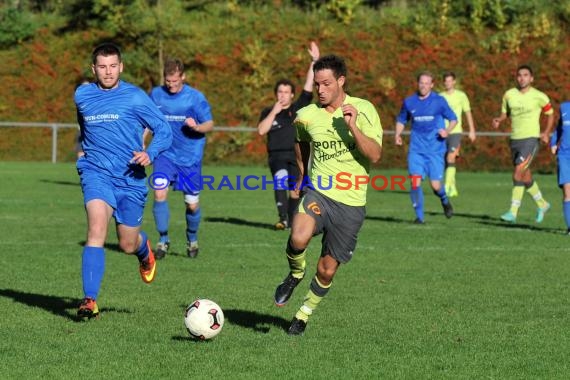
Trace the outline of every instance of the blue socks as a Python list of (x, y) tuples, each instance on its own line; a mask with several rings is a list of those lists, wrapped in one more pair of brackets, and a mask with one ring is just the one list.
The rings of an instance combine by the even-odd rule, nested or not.
[(434, 189), (434, 194), (440, 198), (441, 202), (442, 205), (446, 205), (449, 204), (449, 199), (445, 191), (445, 187), (441, 186), (439, 191), (435, 191)]
[(169, 211), (168, 201), (164, 201), (160, 202), (155, 201), (153, 205), (153, 214), (157, 230), (160, 235), (159, 242), (164, 243), (169, 242), (168, 233), (169, 220), (170, 216)]
[(412, 188), (410, 191), (410, 196), (412, 203), (416, 216), (419, 220), (424, 221), (424, 205), (423, 207), (424, 201), (423, 190), (421, 186), (417, 186), (419, 187)]
[(567, 228), (570, 228), (570, 201), (564, 201), (563, 204), (563, 212), (564, 218)]
[(86, 246), (83, 248), (82, 261), (82, 275), (84, 296), (89, 297), (96, 300), (100, 289), (105, 267), (105, 253), (103, 247), (98, 247)]
[(141, 262), (147, 258), (149, 254), (148, 244), (147, 243), (148, 239), (147, 235), (144, 231), (140, 231), (140, 234), (142, 238), (141, 244), (135, 253), (140, 263)]
[(197, 240), (197, 234), (201, 218), (201, 208), (197, 208), (193, 214), (190, 210), (186, 209), (186, 214), (187, 230), (186, 228), (187, 241), (192, 242)]

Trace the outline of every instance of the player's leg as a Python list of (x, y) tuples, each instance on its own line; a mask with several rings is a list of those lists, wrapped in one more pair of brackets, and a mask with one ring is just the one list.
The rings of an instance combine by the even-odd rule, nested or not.
[(92, 199), (86, 203), (85, 207), (88, 225), (87, 240), (82, 252), (82, 277), (84, 298), (79, 307), (78, 316), (89, 318), (96, 317), (99, 313), (98, 307), (96, 302), (100, 289), (104, 273), (105, 265), (105, 256), (104, 245), (107, 234), (108, 224), (113, 212), (112, 207), (104, 201), (100, 199)]
[(170, 216), (168, 200), (168, 193), (170, 181), (175, 181), (179, 178), (176, 174), (176, 170), (170, 160), (163, 156), (158, 156), (153, 164), (153, 181), (156, 183), (150, 184), (154, 191), (154, 200), (152, 210), (156, 229), (159, 235), (159, 239), (155, 251), (156, 259), (161, 259), (167, 254), (170, 245), (170, 241), (168, 233)]
[(154, 190), (154, 201), (152, 210), (156, 228), (159, 235), (159, 240), (156, 247), (156, 259), (162, 259), (168, 252), (170, 245), (170, 240), (168, 235), (170, 215), (168, 201), (168, 187), (161, 189)]
[(563, 215), (567, 230), (566, 230), (568, 235), (570, 235), (570, 183), (565, 183), (561, 185), (561, 186), (563, 194), (563, 200), (562, 204), (563, 208)]
[(145, 283), (149, 283), (154, 280), (156, 272), (156, 265), (155, 258), (150, 246), (150, 242), (146, 233), (141, 228), (147, 192), (148, 192), (143, 180), (139, 185), (131, 184), (127, 187), (121, 188), (116, 190), (117, 205), (114, 214), (116, 222), (116, 230), (120, 248), (127, 254), (133, 254), (137, 257), (139, 264), (139, 272), (142, 279)]
[(317, 271), (311, 282), (309, 290), (305, 297), (302, 305), (297, 312), (290, 326), (288, 333), (292, 335), (298, 335), (304, 331), (309, 318), (331, 288), (334, 277), (341, 263), (346, 264), (351, 260), (356, 246), (356, 238), (365, 219), (365, 208), (343, 205), (325, 198), (323, 207), (328, 211), (324, 218), (324, 233), (322, 250), (317, 266)]
[(434, 193), (440, 200), (444, 213), (447, 218), (451, 218), (453, 214), (453, 208), (445, 190), (445, 186), (442, 186), (442, 182), (444, 171), (445, 162), (444, 161), (444, 156), (439, 154), (430, 154), (427, 159), (428, 164), (427, 173), (430, 179), (430, 184), (432, 189)]
[(198, 232), (201, 220), (201, 210), (199, 202), (199, 194), (185, 194), (184, 199), (186, 205), (186, 209), (185, 213), (186, 217), (186, 226), (187, 248), (187, 256), (191, 258), (196, 258), (199, 252), (198, 239)]
[(501, 219), (508, 222), (515, 223), (519, 209), (522, 203), (522, 199), (524, 195), (525, 185), (523, 181), (524, 173), (528, 168), (528, 164), (532, 157), (525, 155), (524, 143), (520, 140), (512, 140), (510, 144), (512, 159), (514, 167), (512, 176), (513, 186), (511, 196), (511, 205), (509, 210), (505, 213), (501, 215)]
[(288, 176), (289, 180), (288, 187), (289, 191), (288, 204), (288, 214), (289, 228), (294, 220), (294, 216), (297, 211), (299, 204), (300, 199), (298, 192), (290, 190), (295, 188), (296, 183), (296, 179), (300, 174), (298, 166), (294, 156), (288, 161)]
[(446, 164), (445, 177), (445, 190), (449, 197), (459, 196), (456, 185), (456, 161), (459, 154), (461, 134), (453, 134), (448, 137), (446, 142), (447, 144)]
[(321, 230), (322, 226), (322, 220), (320, 216), (319, 200), (313, 191), (309, 191), (303, 198), (298, 212), (294, 217), (294, 221), (289, 238), (287, 242), (286, 253), (289, 269), (289, 273), (282, 283), (277, 286), (274, 297), (275, 305), (282, 306), (286, 304), (290, 298), (295, 288), (304, 277), (306, 262), (305, 258), (306, 254), (306, 249), (313, 235)]
[(274, 198), (278, 213), (279, 219), (273, 227), (277, 230), (283, 230), (289, 228), (288, 211), (288, 193), (287, 178), (289, 174), (287, 170), (287, 160), (279, 154), (272, 153), (269, 158), (269, 164), (274, 183)]
[(416, 218), (415, 217), (414, 223), (419, 224), (424, 224), (424, 196), (421, 182), (425, 176), (426, 172), (423, 155), (414, 153), (408, 153), (408, 172), (410, 176), (411, 185), (410, 188), (410, 197)]

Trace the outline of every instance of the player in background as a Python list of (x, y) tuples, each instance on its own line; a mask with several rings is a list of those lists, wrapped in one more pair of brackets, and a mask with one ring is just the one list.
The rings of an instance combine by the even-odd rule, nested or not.
[[(395, 136), (395, 142), (396, 146), (402, 146), (403, 142), (401, 135), (407, 123), (411, 120), (411, 131), (408, 155), (408, 171), (411, 177), (411, 186), (410, 195), (416, 218), (413, 223), (424, 224), (424, 199), (421, 181), (429, 177), (431, 187), (435, 195), (440, 198), (444, 213), (447, 218), (451, 218), (453, 214), (453, 209), (442, 183), (445, 165), (446, 139), (454, 129), (457, 123), (457, 117), (444, 98), (440, 95), (432, 91), (433, 87), (433, 75), (429, 72), (422, 72), (417, 77), (418, 91), (404, 100), (399, 114), (396, 121)], [(445, 127), (444, 119), (448, 121), (447, 127)]]
[[(165, 62), (163, 74), (165, 84), (152, 89), (150, 97), (166, 117), (173, 133), (173, 144), (153, 163), (153, 175), (166, 175), (174, 191), (182, 191), (184, 195), (186, 222), (187, 256), (194, 259), (199, 253), (198, 240), (198, 231), (201, 219), (201, 211), (199, 201), (199, 196), (201, 185), (200, 181), (202, 174), (202, 162), (206, 139), (205, 134), (213, 130), (214, 125), (210, 105), (205, 97), (201, 92), (185, 83), (186, 78), (183, 63), (178, 59), (172, 59)], [(156, 259), (162, 259), (167, 253), (170, 246), (170, 239), (168, 234), (170, 215), (169, 207), (167, 198), (169, 186), (162, 188), (154, 188), (154, 194), (153, 215), (159, 236), (159, 241), (156, 247)]]
[[(313, 236), (323, 233), (320, 256), (316, 271), (302, 305), (295, 315), (288, 330), (289, 335), (302, 334), (313, 311), (330, 289), (334, 277), (341, 263), (347, 263), (352, 257), (356, 246), (357, 236), (365, 217), (366, 185), (350, 186), (337, 182), (336, 175), (340, 173), (350, 173), (354, 176), (368, 176), (370, 164), (378, 162), (381, 156), (382, 130), (379, 116), (375, 108), (369, 101), (347, 95), (344, 90), (347, 72), (344, 60), (338, 56), (331, 55), (320, 58), (313, 64), (314, 78), (319, 104), (312, 104), (299, 110), (295, 122), (298, 141), (310, 143), (313, 152), (309, 155), (309, 151), (297, 145), (298, 162), (302, 163), (296, 191), (306, 190), (295, 215), (286, 249), (290, 273), (276, 289), (274, 299), (276, 306), (283, 306), (288, 302), (295, 288), (305, 276), (306, 250)], [(333, 177), (333, 185), (324, 190), (319, 187), (302, 186), (307, 181), (303, 178), (308, 166), (309, 156), (311, 160), (310, 182), (314, 184), (324, 178)]]
[[(443, 82), (445, 90), (439, 94), (444, 97), (457, 117), (457, 125), (451, 132), (446, 139), (446, 145), (447, 149), (446, 158), (445, 183), (445, 190), (449, 197), (454, 197), (459, 195), (456, 185), (456, 160), (460, 152), (461, 141), (463, 129), (462, 116), (464, 113), (469, 129), (468, 137), (472, 143), (476, 138), (475, 128), (471, 111), (470, 102), (465, 92), (456, 88), (456, 74), (450, 71), (443, 74)], [(450, 124), (446, 119), (446, 128)]]
[[(97, 82), (79, 86), (75, 93), (75, 102), (82, 135), (82, 149), (85, 154), (76, 161), (83, 193), (88, 226), (87, 237), (82, 256), (82, 273), (84, 298), (79, 307), (78, 317), (95, 318), (99, 313), (97, 300), (105, 268), (105, 257), (104, 246), (110, 219), (114, 216), (120, 248), (127, 254), (133, 254), (138, 258), (140, 276), (145, 283), (153, 282), (156, 274), (156, 264), (146, 233), (140, 230), (147, 193), (145, 168), (163, 151), (169, 147), (172, 141), (171, 129), (163, 116), (142, 89), (119, 79), (123, 68), (120, 49), (112, 43), (105, 43), (96, 47), (92, 54), (92, 70)], [(153, 143), (143, 150), (143, 133), (146, 127), (154, 133)]]
[[(546, 145), (549, 141), (549, 136), (554, 124), (554, 112), (548, 96), (532, 86), (534, 80), (532, 67), (525, 65), (520, 65), (516, 72), (517, 87), (509, 89), (503, 96), (500, 116), (493, 119), (492, 125), (496, 130), (508, 116), (511, 120), (511, 135), (510, 142), (512, 161), (514, 166), (513, 177), (513, 185), (510, 209), (500, 217), (504, 221), (515, 223), (525, 190), (535, 200), (537, 207), (536, 223), (542, 223), (545, 213), (551, 208), (550, 204), (544, 199), (537, 183), (533, 180), (530, 165), (539, 148), (539, 137)], [(543, 112), (547, 117), (546, 130), (541, 134), (540, 127), (540, 117)]]
[(564, 219), (567, 229), (567, 234), (570, 234), (570, 101), (565, 101), (560, 106), (560, 118), (557, 126), (551, 138), (550, 142), (551, 152), (557, 156), (557, 172), (558, 184), (563, 193), (563, 213)]
[(260, 135), (267, 135), (268, 164), (275, 183), (285, 185), (283, 188), (275, 188), (274, 193), (279, 219), (273, 227), (277, 230), (288, 229), (293, 219), (293, 214), (298, 207), (299, 197), (294, 191), (289, 191), (294, 185), (294, 181), (288, 187), (282, 179), (297, 177), (299, 173), (295, 152), (295, 137), (296, 133), (293, 123), (297, 111), (311, 103), (312, 97), (314, 75), (313, 70), (313, 64), (320, 57), (319, 47), (312, 41), (308, 50), (311, 60), (307, 73), (303, 90), (297, 100), (293, 102), (295, 95), (295, 86), (289, 79), (282, 79), (276, 82), (273, 90), (278, 101), (271, 107), (265, 108), (261, 113), (257, 128)]

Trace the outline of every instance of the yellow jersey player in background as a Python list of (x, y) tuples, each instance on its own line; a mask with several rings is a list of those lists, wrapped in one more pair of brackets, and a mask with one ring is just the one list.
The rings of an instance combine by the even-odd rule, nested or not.
[[(459, 155), (463, 130), (462, 125), (462, 114), (465, 114), (465, 118), (469, 129), (468, 136), (471, 142), (475, 142), (476, 134), (469, 99), (466, 93), (456, 88), (456, 76), (454, 72), (448, 71), (443, 74), (443, 82), (445, 90), (439, 94), (447, 100), (450, 107), (457, 116), (457, 123), (455, 127), (446, 139), (447, 150), (446, 155), (445, 186), (445, 191), (449, 197), (454, 197), (459, 195), (456, 185), (456, 160)], [(450, 122), (445, 119), (446, 128)]]
[[(517, 87), (507, 90), (502, 99), (501, 115), (492, 121), (493, 128), (497, 129), (507, 117), (511, 117), (511, 138), (510, 143), (513, 163), (514, 167), (512, 196), (510, 209), (500, 217), (504, 221), (515, 223), (525, 190), (534, 198), (537, 208), (536, 223), (542, 223), (545, 213), (552, 207), (543, 197), (537, 183), (533, 180), (530, 165), (539, 148), (539, 137), (546, 145), (549, 141), (549, 136), (554, 124), (554, 112), (548, 96), (531, 86), (534, 80), (532, 67), (525, 65), (520, 65), (516, 72)], [(543, 112), (547, 117), (547, 123), (545, 131), (541, 134), (540, 127), (540, 117)]]
[[(347, 72), (344, 60), (334, 54), (318, 59), (313, 66), (315, 85), (318, 97), (318, 104), (313, 104), (299, 110), (295, 122), (298, 143), (296, 150), (301, 173), (296, 189), (305, 191), (294, 219), (286, 250), (290, 273), (276, 289), (274, 299), (277, 306), (283, 306), (288, 302), (295, 288), (305, 275), (305, 255), (307, 247), (313, 236), (323, 233), (322, 245), (316, 273), (310, 283), (310, 288), (300, 308), (293, 319), (288, 331), (289, 335), (298, 335), (303, 333), (310, 315), (330, 289), (333, 278), (341, 263), (346, 263), (352, 258), (356, 245), (357, 235), (365, 219), (366, 185), (362, 179), (368, 178), (370, 164), (380, 161), (382, 146), (382, 129), (379, 116), (375, 108), (369, 101), (350, 96), (344, 90)], [(308, 177), (304, 177), (311, 156), (311, 169)], [(307, 149), (306, 142), (312, 147), (312, 153)], [(347, 184), (346, 178), (355, 179)]]

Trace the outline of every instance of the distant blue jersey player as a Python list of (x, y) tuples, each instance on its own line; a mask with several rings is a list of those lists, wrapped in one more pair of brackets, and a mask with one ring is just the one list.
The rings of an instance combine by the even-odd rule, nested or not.
[[(172, 141), (171, 130), (161, 112), (141, 89), (119, 79), (123, 66), (119, 48), (109, 42), (96, 47), (92, 55), (92, 69), (97, 82), (78, 87), (75, 93), (78, 120), (81, 130), (83, 156), (78, 159), (77, 166), (83, 193), (88, 225), (87, 240), (83, 250), (82, 271), (84, 298), (78, 310), (78, 316), (90, 318), (98, 315), (97, 299), (103, 276), (105, 263), (104, 246), (110, 219), (115, 218), (119, 245), (125, 253), (137, 255), (139, 263), (139, 271), (143, 281), (149, 283), (154, 280), (156, 272), (155, 260), (145, 233), (140, 230), (147, 193), (145, 169), (160, 153), (169, 147)], [(154, 136), (153, 141), (147, 149), (143, 149), (143, 133), (145, 129), (151, 130)]]
[(150, 94), (151, 98), (165, 116), (172, 130), (173, 138), (172, 146), (153, 163), (154, 189), (154, 198), (153, 213), (157, 230), (160, 236), (156, 249), (156, 259), (162, 259), (168, 251), (170, 244), (168, 233), (169, 221), (169, 208), (167, 200), (169, 184), (176, 190), (183, 191), (186, 208), (186, 221), (187, 255), (192, 258), (196, 257), (198, 253), (198, 230), (201, 218), (201, 212), (199, 204), (199, 193), (201, 186), (201, 174), (202, 160), (206, 139), (205, 134), (213, 129), (213, 121), (210, 104), (202, 93), (185, 83), (184, 65), (180, 60), (175, 59), (165, 62), (164, 75), (165, 85), (153, 88)]
[(550, 145), (552, 153), (557, 155), (557, 171), (558, 183), (563, 192), (563, 214), (567, 229), (567, 233), (570, 234), (570, 101), (565, 101), (560, 106), (560, 118), (556, 129), (551, 137)]
[[(443, 97), (432, 91), (433, 85), (433, 75), (428, 72), (423, 72), (417, 77), (418, 89), (416, 93), (406, 98), (403, 103), (396, 122), (395, 144), (401, 146), (403, 142), (401, 135), (407, 123), (411, 121), (411, 131), (408, 155), (408, 170), (412, 179), (410, 195), (416, 216), (415, 223), (424, 224), (423, 195), (421, 182), (426, 176), (430, 178), (430, 184), (435, 194), (440, 198), (446, 217), (451, 218), (453, 210), (445, 191), (441, 184), (443, 178), (445, 163), (446, 143), (445, 139), (457, 124), (457, 117)], [(449, 122), (446, 129), (445, 125), (445, 119)]]

